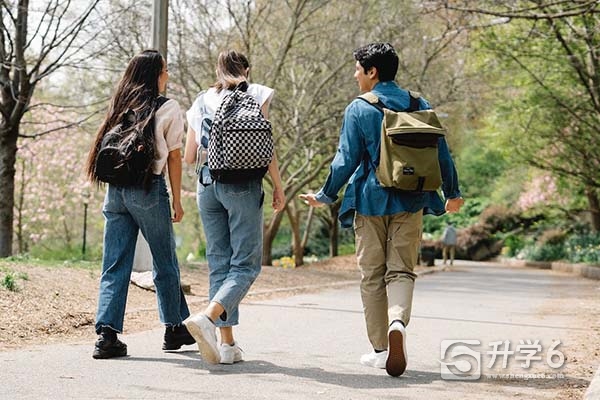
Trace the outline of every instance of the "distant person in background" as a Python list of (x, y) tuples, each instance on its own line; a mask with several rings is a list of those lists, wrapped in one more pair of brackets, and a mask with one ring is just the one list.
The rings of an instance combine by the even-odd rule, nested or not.
[[(172, 223), (181, 221), (184, 212), (180, 200), (182, 169), (181, 151), (184, 133), (184, 124), (177, 101), (162, 97), (159, 93), (165, 91), (169, 75), (165, 61), (159, 52), (154, 50), (145, 50), (131, 59), (114, 93), (107, 113), (99, 129), (87, 162), (87, 176), (93, 182), (99, 183), (95, 161), (105, 134), (119, 122), (128, 110), (134, 110), (139, 116), (137, 122), (138, 128), (154, 146), (152, 167), (146, 174), (148, 184), (125, 186), (108, 185), (102, 211), (105, 219), (102, 265), (95, 329), (99, 336), (92, 355), (95, 360), (127, 356), (127, 345), (117, 338), (117, 334), (122, 332), (128, 291), (138, 234), (140, 230), (148, 243), (153, 257), (153, 279), (156, 291), (160, 320), (166, 327), (162, 350), (175, 350), (195, 342), (182, 323), (190, 314), (180, 284), (180, 272), (175, 250), (175, 243)], [(171, 188), (172, 206), (170, 203), (165, 178), (167, 169)]]
[(450, 265), (453, 265), (455, 255), (455, 251), (457, 240), (457, 234), (456, 230), (451, 223), (448, 224), (443, 233), (441, 239), (443, 246), (443, 252), (442, 250), (443, 258), (443, 265), (446, 265), (449, 255), (450, 261)]

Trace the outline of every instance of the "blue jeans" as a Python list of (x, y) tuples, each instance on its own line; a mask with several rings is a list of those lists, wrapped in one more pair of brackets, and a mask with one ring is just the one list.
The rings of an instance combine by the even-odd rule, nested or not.
[(98, 305), (95, 328), (98, 334), (101, 328), (107, 326), (118, 332), (122, 332), (126, 303), (138, 232), (140, 230), (148, 243), (153, 257), (153, 281), (156, 289), (160, 321), (167, 326), (177, 325), (190, 315), (188, 307), (180, 285), (180, 272), (175, 250), (174, 234), (171, 219), (169, 196), (164, 177), (160, 175), (155, 175), (149, 192), (140, 187), (116, 187), (109, 184), (103, 207), (105, 222), (103, 256)]
[(239, 313), (238, 306), (261, 271), (263, 226), (262, 207), (264, 196), (262, 189), (262, 180), (253, 180), (242, 184), (223, 184), (218, 182), (205, 186), (198, 184), (198, 206), (204, 229), (207, 242), (206, 254), (209, 267), (209, 300), (219, 303), (226, 311), (215, 324), (220, 327), (229, 327), (239, 324)]

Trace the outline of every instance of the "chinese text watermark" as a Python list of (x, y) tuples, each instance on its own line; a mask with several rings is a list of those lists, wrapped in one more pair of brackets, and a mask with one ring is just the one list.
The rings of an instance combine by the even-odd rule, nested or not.
[[(483, 366), (489, 369), (495, 368), (508, 369), (509, 358), (519, 362), (522, 369), (529, 369), (535, 364), (543, 363), (553, 369), (561, 368), (565, 361), (565, 355), (557, 348), (561, 345), (561, 340), (554, 340), (544, 353), (540, 340), (520, 340), (513, 347), (509, 340), (487, 342), (489, 350), (481, 350), (481, 341), (473, 339), (443, 340), (440, 347), (440, 368), (441, 378), (447, 380), (477, 380), (482, 377), (482, 355), (488, 358)], [(559, 373), (542, 374), (532, 373), (515, 374), (511, 373), (491, 373), (483, 375), (486, 379), (559, 379), (565, 377)]]

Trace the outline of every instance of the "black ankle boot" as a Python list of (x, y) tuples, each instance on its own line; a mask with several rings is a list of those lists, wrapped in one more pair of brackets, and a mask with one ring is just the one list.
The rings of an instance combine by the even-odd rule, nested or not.
[(96, 342), (92, 357), (95, 359), (105, 359), (117, 357), (122, 357), (127, 355), (127, 345), (119, 340), (117, 337), (117, 332), (108, 327), (102, 327), (101, 332)]
[(190, 334), (184, 324), (181, 325), (166, 327), (162, 349), (167, 351), (180, 349), (182, 345), (190, 345), (195, 343), (195, 340)]

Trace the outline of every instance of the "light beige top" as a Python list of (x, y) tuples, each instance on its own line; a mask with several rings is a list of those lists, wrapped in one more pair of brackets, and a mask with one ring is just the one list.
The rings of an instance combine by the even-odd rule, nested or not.
[(166, 168), (168, 153), (183, 146), (184, 128), (184, 122), (182, 113), (178, 102), (172, 99), (168, 99), (157, 111), (155, 115), (155, 160), (153, 166), (153, 174), (162, 174)]

